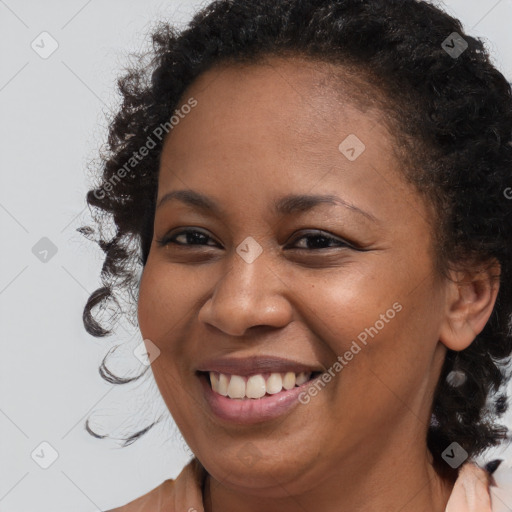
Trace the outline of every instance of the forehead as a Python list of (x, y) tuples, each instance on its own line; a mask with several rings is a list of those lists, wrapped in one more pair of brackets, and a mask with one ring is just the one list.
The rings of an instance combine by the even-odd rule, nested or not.
[(371, 118), (384, 124), (388, 122), (379, 106), (385, 100), (385, 96), (352, 68), (331, 63), (298, 56), (283, 57), (263, 56), (253, 63), (222, 62), (200, 75), (185, 92), (182, 99), (183, 104), (191, 94), (204, 100), (203, 110), (213, 111), (217, 108), (223, 109), (224, 117), (232, 111), (244, 111), (253, 115), (269, 114), (277, 119), (285, 118), (298, 120), (309, 117), (311, 124), (323, 120), (327, 122), (334, 116), (343, 116), (346, 110), (353, 110), (359, 112), (361, 118)]
[(339, 159), (339, 146), (348, 136), (352, 135), (374, 146), (380, 146), (383, 154), (393, 152), (395, 139), (391, 136), (383, 111), (378, 108), (377, 94), (368, 90), (361, 78), (337, 65), (295, 57), (291, 58), (271, 57), (253, 64), (222, 63), (201, 74), (184, 93), (180, 105), (184, 105), (193, 97), (197, 103), (192, 112), (183, 117), (167, 136), (163, 159), (171, 153), (174, 163), (207, 154), (211, 157), (229, 146), (229, 153), (238, 157), (245, 151), (265, 150), (258, 154), (260, 161), (269, 155), (274, 159), (289, 156), (291, 151), (296, 159), (307, 158), (327, 160), (329, 155)]
[[(375, 107), (375, 97), (366, 105), (352, 99), (354, 84), (345, 76), (338, 82), (332, 65), (294, 60), (274, 59), (253, 65), (224, 65), (213, 68), (201, 75), (185, 92), (181, 101), (182, 106), (193, 98), (197, 103), (170, 132), (164, 144), (160, 167), (158, 199), (171, 190), (192, 189), (215, 198), (228, 206), (231, 212), (250, 211), (248, 200), (255, 212), (267, 209), (269, 204), (283, 195), (312, 193), (323, 194), (337, 193), (353, 203), (383, 219), (403, 220), (405, 212), (412, 204), (415, 216), (423, 208), (411, 187), (403, 181), (395, 149), (396, 140), (383, 119), (384, 112)], [(355, 149), (357, 158), (348, 158), (350, 149)], [(370, 92), (358, 91), (358, 100)]]

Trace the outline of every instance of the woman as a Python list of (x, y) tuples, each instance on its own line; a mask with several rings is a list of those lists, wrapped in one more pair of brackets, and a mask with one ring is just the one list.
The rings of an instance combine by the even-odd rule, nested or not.
[(137, 296), (137, 319), (155, 379), (167, 407), (195, 456), (176, 481), (169, 481), (116, 511), (353, 511), (478, 512), (491, 510), (491, 476), (499, 461), (481, 470), (474, 458), (507, 437), (507, 428), (495, 422), (506, 408), (506, 396), (497, 394), (506, 377), (501, 365), (512, 352), (509, 320), (512, 309), (512, 203), (507, 195), (512, 173), (512, 94), (508, 82), (491, 64), (482, 43), (464, 33), (459, 22), (428, 3), (411, 0), (223, 1), (205, 7), (181, 34), (164, 24), (153, 35), (154, 55), (134, 68), (119, 82), (124, 102), (112, 125), (100, 183), (88, 193), (88, 203), (102, 213), (112, 214), (116, 236), (98, 241), (106, 254), (102, 287), (90, 297), (83, 316), (87, 330), (98, 337), (110, 333), (94, 316), (125, 288)]

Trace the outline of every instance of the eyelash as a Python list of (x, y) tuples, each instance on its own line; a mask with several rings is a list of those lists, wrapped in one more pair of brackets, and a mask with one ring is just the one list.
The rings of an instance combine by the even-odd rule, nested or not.
[[(298, 250), (316, 250), (327, 249), (335, 247), (342, 247), (355, 249), (355, 247), (348, 243), (331, 236), (320, 231), (318, 231), (313, 233), (305, 234), (295, 239), (293, 242), (304, 239), (319, 238), (330, 241), (336, 242), (339, 245), (335, 246), (331, 245), (327, 247), (319, 248), (298, 248)], [(186, 229), (176, 233), (171, 236), (165, 236), (162, 238), (156, 240), (159, 246), (163, 247), (172, 244), (184, 247), (197, 245), (202, 246), (205, 244), (192, 244), (176, 242), (174, 241), (178, 236), (186, 234), (199, 234), (206, 238), (206, 239), (213, 240), (212, 238), (201, 231), (193, 229)], [(209, 247), (213, 247), (212, 245), (208, 245)]]

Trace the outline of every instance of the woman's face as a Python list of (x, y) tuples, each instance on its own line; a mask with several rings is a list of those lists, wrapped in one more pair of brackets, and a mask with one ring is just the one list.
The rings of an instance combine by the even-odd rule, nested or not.
[[(211, 475), (234, 488), (269, 489), (312, 487), (332, 469), (358, 471), (382, 456), (405, 462), (425, 455), (431, 403), (446, 348), (439, 341), (447, 290), (433, 269), (433, 242), (427, 208), (418, 193), (402, 179), (392, 150), (396, 142), (374, 110), (360, 112), (349, 99), (345, 101), (323, 81), (326, 65), (273, 58), (265, 65), (215, 67), (202, 75), (185, 93), (182, 105), (192, 98), (197, 102), (172, 129), (162, 153), (153, 241), (140, 285), (139, 322), (142, 335), (161, 350), (151, 366), (161, 394), (187, 442)], [(216, 390), (211, 389), (208, 372), (212, 371)]]

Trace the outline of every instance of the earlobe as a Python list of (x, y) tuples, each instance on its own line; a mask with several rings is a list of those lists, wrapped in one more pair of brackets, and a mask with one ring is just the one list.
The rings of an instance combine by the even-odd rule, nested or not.
[(461, 351), (468, 347), (484, 328), (493, 311), (499, 289), (500, 266), (497, 261), (491, 265), (465, 271), (452, 272), (450, 280), (447, 280), (447, 285), (445, 309), (445, 317), (441, 325), (439, 339), (448, 348), (455, 351)]

